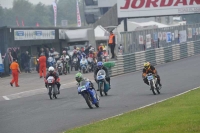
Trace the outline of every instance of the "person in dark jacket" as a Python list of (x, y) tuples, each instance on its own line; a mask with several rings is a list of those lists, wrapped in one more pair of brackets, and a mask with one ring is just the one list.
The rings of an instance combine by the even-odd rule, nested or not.
[[(98, 61), (97, 66), (94, 72), (94, 78), (96, 82), (97, 82), (97, 81), (96, 77), (99, 70), (103, 69), (106, 73), (106, 80), (109, 84), (109, 85), (111, 89), (110, 80), (109, 73), (107, 68), (104, 66), (103, 67), (103, 62), (99, 62)], [(100, 89), (96, 90), (99, 91), (99, 90)]]
[(24, 55), (24, 59), (25, 73), (29, 72), (27, 73), (31, 73), (30, 68), (30, 60), (31, 58), (28, 51), (26, 51), (26, 53)]

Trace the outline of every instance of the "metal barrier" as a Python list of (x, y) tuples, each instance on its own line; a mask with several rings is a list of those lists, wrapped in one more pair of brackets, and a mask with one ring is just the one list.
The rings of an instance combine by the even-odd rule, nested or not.
[[(136, 31), (128, 32), (121, 32), (121, 42), (120, 42), (123, 46), (123, 54), (133, 53), (136, 52), (148, 50), (163, 47), (167, 47), (176, 44), (180, 43), (181, 37), (181, 33), (184, 32), (186, 33), (185, 37), (186, 41), (185, 42), (191, 41), (195, 41), (200, 40), (200, 24), (195, 24), (191, 25), (186, 25), (176, 26), (161, 28), (145, 30)], [(170, 39), (170, 40), (167, 39), (171, 38)]]
[(153, 65), (156, 65), (165, 63), (181, 59), (191, 56), (195, 55), (200, 54), (200, 41), (198, 41), (192, 42), (183, 43), (170, 46), (166, 47), (158, 48), (145, 51), (138, 52), (130, 54), (124, 55), (118, 55), (117, 60), (115, 63), (115, 66), (109, 70), (111, 76), (114, 76), (127, 73), (133, 72), (139, 70), (141, 70), (143, 67), (143, 63), (148, 61), (149, 62)]

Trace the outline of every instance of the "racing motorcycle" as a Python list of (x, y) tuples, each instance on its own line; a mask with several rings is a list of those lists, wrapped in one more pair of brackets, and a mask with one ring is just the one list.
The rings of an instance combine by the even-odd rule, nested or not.
[(63, 61), (62, 59), (63, 67), (63, 72), (66, 76), (67, 72), (69, 73), (69, 56), (67, 55)]
[(57, 70), (59, 75), (62, 75), (62, 68), (63, 66), (61, 61), (59, 59), (57, 62)]
[(87, 61), (88, 59), (88, 70), (89, 72), (93, 72), (94, 70), (94, 63), (93, 58), (88, 57)]
[(48, 63), (48, 67), (52, 67), (51, 66), (55, 68), (55, 59), (54, 58), (50, 56), (47, 61)]
[(157, 81), (157, 79), (152, 73), (148, 73), (147, 75), (147, 79), (149, 83), (150, 89), (153, 93), (155, 96), (157, 91), (158, 94), (160, 94), (160, 87)]
[(86, 59), (84, 58), (82, 58), (80, 62), (80, 66), (81, 66), (82, 73), (87, 73), (88, 71), (88, 63)]
[(52, 100), (52, 96), (53, 94), (53, 98), (57, 99), (58, 90), (56, 85), (55, 82), (55, 78), (53, 76), (49, 76), (47, 79), (47, 87), (49, 91), (48, 93), (51, 100)]
[(100, 92), (100, 95), (103, 96), (103, 91), (104, 93), (107, 97), (107, 93), (109, 89), (110, 89), (109, 84), (106, 80), (106, 72), (102, 69), (98, 71), (96, 79), (97, 79), (98, 88)]
[(71, 71), (72, 71), (74, 66), (76, 72), (77, 70), (78, 72), (78, 58), (76, 56), (75, 58), (73, 58), (71, 67)]
[(98, 109), (99, 105), (99, 100), (100, 100), (98, 95), (97, 94), (95, 89), (93, 88), (91, 88), (91, 84), (89, 80), (85, 80), (81, 82), (80, 83), (78, 89), (78, 93), (82, 95), (86, 102), (89, 108), (91, 109), (94, 107), (91, 105), (95, 105)]

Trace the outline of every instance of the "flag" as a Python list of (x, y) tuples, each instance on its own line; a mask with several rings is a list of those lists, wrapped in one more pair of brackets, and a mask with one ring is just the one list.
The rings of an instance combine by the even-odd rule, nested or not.
[(38, 22), (36, 23), (36, 27), (39, 27), (40, 26)]
[(57, 6), (56, 2), (57, 1), (53, 2), (53, 6), (54, 14), (54, 24), (56, 28), (57, 18)]
[(22, 25), (24, 28), (24, 20), (22, 20)]
[(18, 21), (18, 17), (16, 17), (16, 23), (18, 27), (20, 26)]
[(81, 27), (81, 19), (80, 15), (79, 6), (78, 0), (77, 1), (77, 27)]

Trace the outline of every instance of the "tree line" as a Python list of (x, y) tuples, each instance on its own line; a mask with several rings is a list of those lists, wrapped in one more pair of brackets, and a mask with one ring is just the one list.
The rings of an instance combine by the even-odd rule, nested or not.
[[(11, 8), (2, 8), (4, 7), (0, 6), (0, 26), (17, 26), (16, 20), (18, 19), (20, 26), (22, 26), (22, 21), (23, 21), (25, 26), (36, 26), (36, 23), (39, 23), (40, 26), (54, 26), (54, 13), (52, 5), (45, 5), (41, 3), (39, 3), (36, 5), (35, 5), (31, 3), (27, 0), (14, 0), (13, 3), (13, 7)], [(59, 0), (57, 3), (57, 24), (58, 26), (61, 25), (61, 20), (68, 20), (68, 24), (70, 25), (74, 25), (77, 23), (76, 6), (76, 0)], [(83, 16), (83, 12), (82, 10), (83, 8), (82, 3), (79, 3), (79, 8), (81, 16)]]

